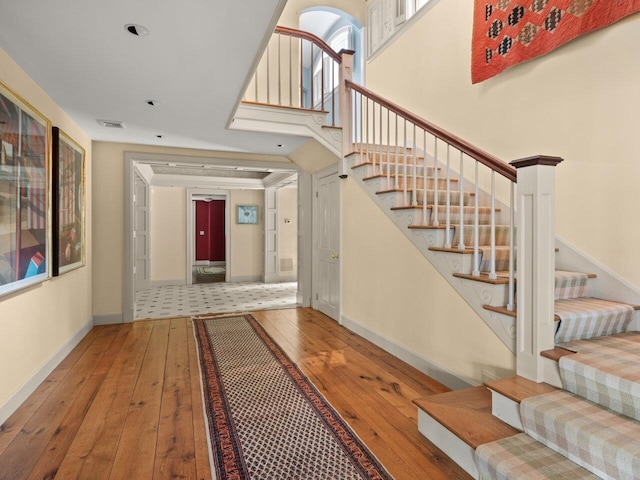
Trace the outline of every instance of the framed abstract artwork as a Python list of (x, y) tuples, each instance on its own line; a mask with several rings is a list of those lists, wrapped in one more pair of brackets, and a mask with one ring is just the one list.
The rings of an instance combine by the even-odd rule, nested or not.
[(258, 224), (258, 206), (237, 205), (237, 224)]
[(0, 82), (0, 295), (4, 295), (43, 281), (50, 277), (50, 231), (49, 202), (50, 162), (50, 121), (5, 85)]
[(52, 127), (52, 157), (53, 221), (53, 231), (52, 246), (53, 254), (52, 275), (56, 276), (85, 265), (85, 150), (57, 127)]

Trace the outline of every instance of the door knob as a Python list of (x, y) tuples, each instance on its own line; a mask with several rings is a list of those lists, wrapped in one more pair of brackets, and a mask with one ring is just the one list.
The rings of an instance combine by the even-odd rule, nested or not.
[(339, 257), (340, 256), (336, 253), (335, 253), (331, 255), (332, 259), (338, 259)]

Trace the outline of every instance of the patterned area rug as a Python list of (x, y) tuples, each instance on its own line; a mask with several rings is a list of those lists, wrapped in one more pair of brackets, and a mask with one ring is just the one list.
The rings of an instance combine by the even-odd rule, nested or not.
[(320, 393), (251, 315), (236, 315), (232, 316), (193, 319), (200, 357), (205, 404), (212, 446), (214, 477), (218, 480), (255, 480), (259, 479), (280, 480), (312, 480), (388, 479), (392, 478)]
[(472, 83), (478, 83), (491, 77), (516, 64), (550, 52), (565, 43), (579, 36), (609, 25), (635, 12), (640, 10), (640, 0), (527, 0), (518, 2), (511, 0), (475, 0), (474, 23), (472, 45)]

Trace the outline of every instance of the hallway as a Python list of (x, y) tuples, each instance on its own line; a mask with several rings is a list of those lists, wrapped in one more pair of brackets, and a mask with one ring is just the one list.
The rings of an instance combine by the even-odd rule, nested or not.
[(291, 308), (296, 308), (296, 298), (297, 282), (268, 284), (253, 282), (227, 283), (226, 282), (176, 286), (164, 286), (142, 291), (136, 293), (136, 301), (135, 320), (184, 316), (206, 313), (216, 313)]

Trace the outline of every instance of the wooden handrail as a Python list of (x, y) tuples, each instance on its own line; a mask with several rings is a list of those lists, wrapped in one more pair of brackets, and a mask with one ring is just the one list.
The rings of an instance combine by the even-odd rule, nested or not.
[(333, 58), (339, 65), (342, 61), (341, 55), (333, 50), (328, 44), (318, 37), (308, 32), (303, 31), (287, 27), (277, 26), (274, 33), (277, 33), (298, 38), (305, 39), (315, 44), (320, 48), (328, 55)]
[(347, 80), (344, 82), (348, 88), (358, 92), (367, 97), (373, 100), (384, 107), (447, 143), (500, 174), (512, 182), (517, 182), (517, 170), (512, 166), (456, 136), (425, 120), (354, 82)]

